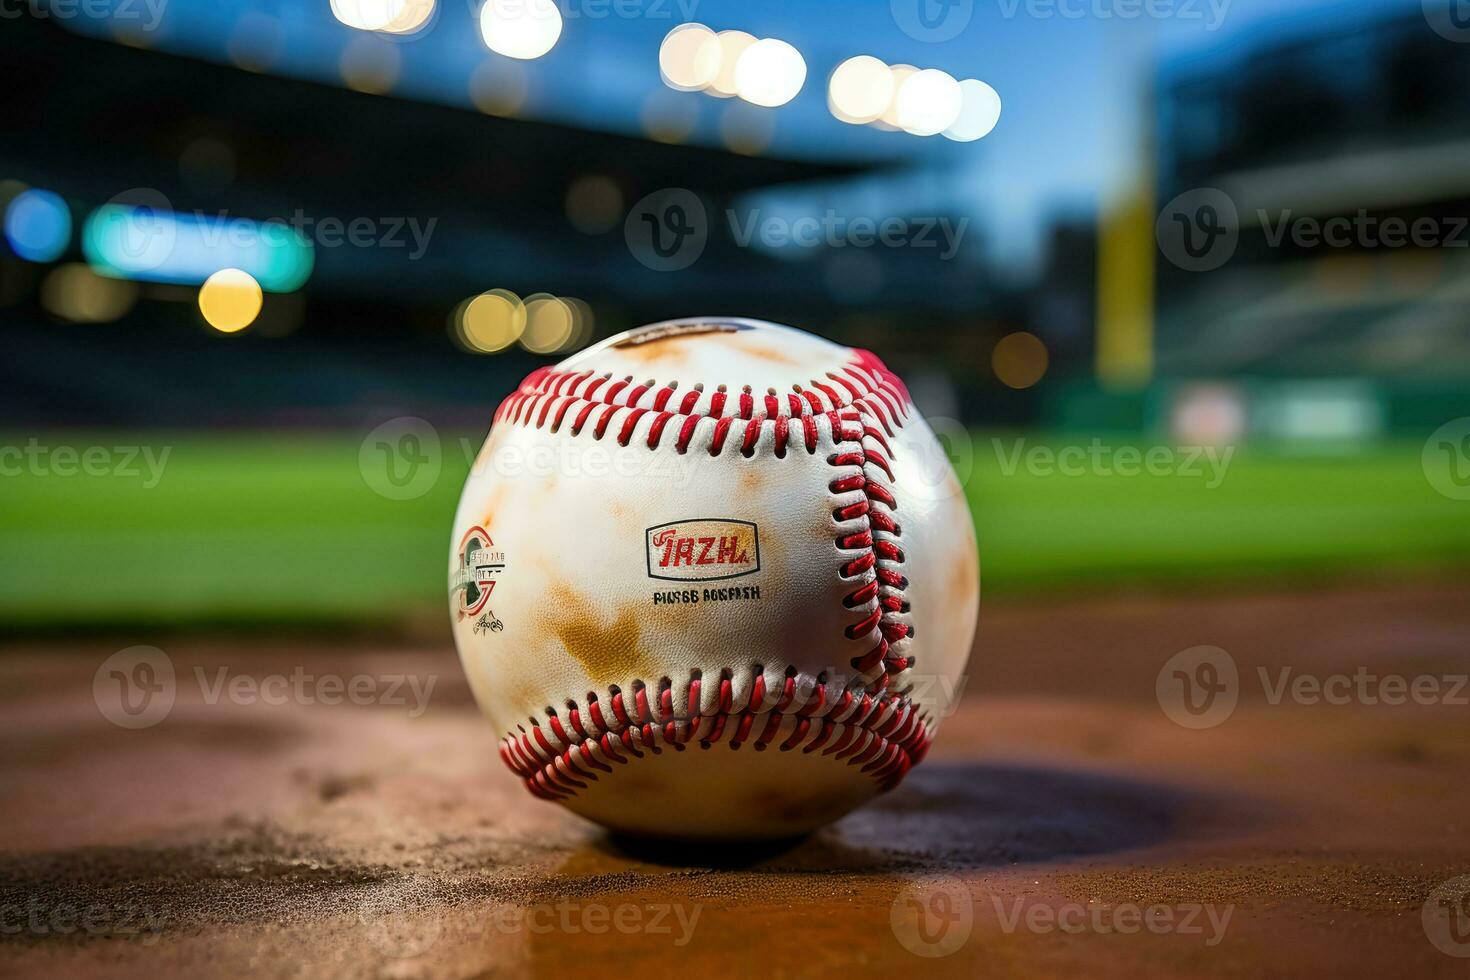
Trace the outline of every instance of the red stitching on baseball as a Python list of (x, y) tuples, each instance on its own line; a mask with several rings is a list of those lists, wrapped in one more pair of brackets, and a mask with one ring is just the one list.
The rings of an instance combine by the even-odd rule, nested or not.
[(800, 749), (805, 754), (819, 753), (858, 768), (877, 782), (880, 792), (890, 791), (925, 754), (929, 743), (927, 722), (908, 696), (862, 694), (860, 701), (850, 689), (832, 698), (825, 683), (819, 681), (805, 704), (794, 713), (787, 710), (797, 688), (795, 676), (786, 676), (782, 704), (771, 710), (759, 726), (763, 675), (757, 666), (750, 704), (743, 711), (733, 711), (733, 688), (727, 672), (722, 672), (719, 702), (711, 715), (699, 714), (701, 677), (691, 677), (685, 717), (673, 713), (671, 687), (661, 689), (659, 716), (649, 717), (645, 689), (639, 682), (635, 696), (642, 725), (628, 717), (620, 688), (609, 688), (612, 720), (601, 711), (598, 693), (588, 692), (584, 706), (569, 700), (566, 712), (576, 736), (569, 736), (553, 708), (546, 711), (545, 727), (533, 718), (529, 733), (523, 726), (502, 738), (498, 753), (509, 769), (521, 777), (531, 794), (550, 800), (566, 800), (618, 766), (670, 746), (681, 751), (692, 741), (705, 751), (724, 741), (733, 751), (750, 742), (758, 752), (772, 745), (789, 722), (789, 730), (775, 748), (784, 752)]
[(889, 446), (868, 422), (870, 416), (860, 410), (834, 413), (833, 434), (842, 447), (827, 458), (830, 466), (857, 471), (833, 478), (828, 487), (835, 496), (861, 491), (865, 499), (834, 510), (833, 516), (839, 523), (862, 520), (858, 529), (839, 528), (834, 538), (840, 552), (862, 552), (843, 561), (838, 569), (842, 578), (861, 580), (844, 598), (844, 606), (864, 614), (844, 628), (844, 636), (852, 641), (872, 637), (875, 643), (865, 654), (851, 659), (851, 665), (878, 690), (885, 688), (890, 677), (908, 668), (910, 662), (894, 646), (913, 635), (913, 626), (903, 620), (910, 608), (906, 593), (907, 579), (890, 566), (905, 564), (906, 556), (896, 539), (901, 538), (901, 527), (891, 514), (899, 508), (895, 494), (881, 482), (881, 475), (893, 480)]
[[(855, 409), (866, 422), (863, 429), (877, 441), (879, 453), (872, 461), (892, 477), (887, 461), (892, 452), (885, 439), (906, 416), (908, 401), (902, 383), (871, 353), (854, 350), (850, 364), (811, 381), (809, 387), (794, 384), (785, 405), (773, 389), (758, 399), (747, 384), (733, 400), (724, 385), (709, 395), (704, 411), (697, 411), (706, 391), (703, 384), (694, 384), (675, 405), (676, 380), (661, 385), (652, 379), (636, 386), (630, 376), (615, 381), (611, 374), (541, 368), (531, 373), (497, 409), (494, 420), (545, 429), (549, 419), (551, 431), (559, 433), (570, 409), (576, 407), (570, 434), (580, 437), (597, 406), (603, 408), (590, 434), (599, 441), (613, 430), (620, 445), (630, 445), (644, 414), (656, 415), (644, 442), (651, 451), (659, 448), (670, 418), (683, 418), (675, 450), (686, 453), (700, 422), (706, 418), (717, 421), (710, 453), (717, 456), (729, 446), (728, 431), (734, 419), (748, 424), (735, 443), (743, 454), (751, 458), (768, 422), (772, 426), (775, 456), (784, 458), (790, 441), (792, 419), (801, 419), (803, 441), (809, 454), (816, 452), (818, 433), (814, 417)], [(629, 413), (615, 430), (609, 428), (619, 412)]]

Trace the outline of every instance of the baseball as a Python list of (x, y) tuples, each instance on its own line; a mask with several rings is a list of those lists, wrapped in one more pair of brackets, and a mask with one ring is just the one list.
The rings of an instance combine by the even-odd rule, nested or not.
[(496, 730), (501, 758), (531, 793), (620, 832), (686, 838), (775, 838), (813, 830), (892, 788), (922, 760), (958, 687), (975, 629), (979, 592), (976, 541), (962, 490), (946, 455), (899, 380), (875, 355), (768, 322), (716, 317), (673, 321), (626, 332), (528, 376), (500, 406), (462, 494), (454, 522), (449, 574), (454, 637), (472, 690)]

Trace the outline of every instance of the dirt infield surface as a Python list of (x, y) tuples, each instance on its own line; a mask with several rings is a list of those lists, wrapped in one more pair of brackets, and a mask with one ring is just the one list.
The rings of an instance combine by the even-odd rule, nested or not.
[[(925, 763), (896, 791), (806, 841), (746, 848), (657, 847), (619, 840), (525, 793), (496, 756), (496, 734), (476, 713), (451, 650), (438, 640), (180, 636), (154, 638), (177, 669), (177, 702), (157, 725), (129, 731), (105, 719), (92, 685), (103, 659), (140, 638), (11, 642), (0, 656), (0, 826), (0, 975), (494, 976), (683, 973), (699, 976), (909, 975), (921, 970), (952, 976), (1464, 975), (1470, 937), (1470, 843), (1470, 693), (1454, 680), (1470, 671), (1470, 583), (1408, 581), (1275, 596), (1113, 596), (1071, 603), (987, 604), (964, 698)], [(1210, 728), (1190, 729), (1169, 719), (1156, 686), (1172, 656), (1204, 643), (1225, 649), (1238, 673), (1238, 705)], [(319, 677), (367, 677), (356, 703), (320, 704)], [(1184, 662), (1184, 675), (1209, 683), (1219, 676)]]

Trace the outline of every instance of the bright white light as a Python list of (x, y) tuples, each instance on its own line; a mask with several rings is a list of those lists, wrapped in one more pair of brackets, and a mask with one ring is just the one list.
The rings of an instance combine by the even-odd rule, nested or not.
[(806, 78), (807, 69), (803, 58), (793, 46), (779, 39), (767, 38), (752, 43), (740, 56), (735, 68), (735, 89), (741, 98), (753, 104), (768, 107), (781, 106), (792, 100), (800, 91)]
[(895, 102), (898, 125), (907, 132), (921, 136), (935, 135), (952, 125), (959, 116), (963, 101), (963, 93), (958, 81), (945, 72), (935, 69), (926, 69), (909, 76), (899, 88)]
[(345, 25), (359, 30), (378, 31), (386, 28), (402, 15), (407, 4), (407, 0), (331, 0), (331, 8), (335, 17)]
[(717, 36), (720, 47), (720, 62), (716, 76), (706, 90), (711, 95), (721, 98), (731, 98), (737, 95), (736, 69), (742, 55), (757, 40), (754, 36), (740, 30), (726, 30), (720, 32)]
[(710, 86), (719, 74), (721, 65), (721, 43), (713, 31), (700, 23), (680, 24), (667, 34), (660, 47), (659, 62), (661, 75), (666, 85), (680, 91), (700, 91)]
[(894, 96), (893, 74), (885, 63), (875, 57), (863, 55), (848, 59), (838, 66), (829, 82), (829, 109), (836, 118), (845, 123), (864, 124), (879, 118), (887, 109)]
[(562, 16), (554, 0), (486, 0), (480, 14), (481, 34), (490, 50), (509, 57), (525, 60), (539, 58), (551, 50), (559, 39), (562, 29)]
[(893, 98), (878, 120), (874, 121), (875, 126), (882, 129), (897, 130), (901, 128), (898, 121), (897, 112), (897, 94), (906, 80), (919, 71), (915, 66), (904, 64), (890, 66), (890, 72), (893, 85)]
[(960, 83), (962, 94), (962, 108), (955, 122), (944, 131), (944, 135), (951, 140), (965, 142), (977, 140), (989, 134), (998, 123), (1002, 110), (1002, 102), (996, 90), (986, 83), (975, 79), (966, 79)]
[(437, 0), (400, 0), (400, 13), (381, 29), (387, 33), (405, 35), (415, 33), (423, 27), (433, 14)]

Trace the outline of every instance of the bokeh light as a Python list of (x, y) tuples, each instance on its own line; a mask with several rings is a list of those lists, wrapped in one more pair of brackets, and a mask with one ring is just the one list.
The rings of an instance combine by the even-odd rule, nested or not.
[(227, 42), (227, 52), (231, 63), (242, 69), (260, 73), (272, 68), (279, 60), (284, 44), (281, 25), (275, 17), (256, 11), (248, 11), (241, 16)]
[(499, 59), (491, 59), (480, 65), (470, 78), (469, 93), (472, 102), (480, 111), (490, 115), (503, 116), (514, 116), (523, 108), (529, 93), (529, 81), (524, 67), (516, 62)]
[(781, 106), (791, 101), (801, 91), (808, 70), (801, 55), (790, 43), (774, 38), (765, 38), (753, 43), (739, 56), (734, 75), (736, 93), (747, 102), (768, 108)]
[(959, 83), (962, 95), (962, 105), (956, 120), (943, 131), (943, 135), (952, 140), (963, 142), (978, 140), (989, 134), (998, 123), (1002, 110), (1001, 98), (994, 88), (982, 81), (975, 79), (967, 79)]
[(738, 85), (736, 77), (736, 70), (742, 55), (758, 40), (752, 35), (740, 30), (725, 30), (718, 33), (719, 53), (720, 61), (716, 75), (705, 91), (709, 94), (721, 98), (734, 98), (738, 93)]
[(436, 4), (435, 0), (399, 0), (400, 9), (397, 15), (381, 30), (386, 33), (401, 35), (410, 35), (416, 33), (425, 27), (435, 12)]
[(384, 94), (391, 90), (398, 79), (401, 65), (401, 58), (398, 47), (379, 37), (368, 35), (360, 35), (351, 39), (342, 51), (339, 62), (339, 68), (342, 78), (350, 89), (368, 94)]
[(482, 37), (490, 50), (508, 57), (524, 60), (539, 58), (549, 52), (556, 44), (563, 27), (562, 16), (554, 0), (486, 0), (480, 12), (480, 25)]
[(721, 120), (720, 133), (723, 144), (732, 151), (749, 157), (759, 154), (769, 147), (774, 137), (776, 123), (774, 114), (761, 111), (743, 103), (735, 103), (728, 106)]
[(166, 283), (200, 284), (219, 269), (242, 268), (265, 288), (275, 292), (289, 292), (304, 285), (316, 264), (313, 242), (288, 225), (277, 222), (255, 222), (241, 218), (223, 219), (177, 213), (146, 205), (108, 204), (97, 208), (86, 220), (81, 234), (83, 254), (95, 271), (115, 277)]
[(891, 65), (890, 70), (892, 78), (894, 98), (878, 119), (874, 121), (873, 125), (878, 128), (896, 131), (902, 128), (898, 120), (897, 95), (906, 80), (919, 71), (917, 67), (905, 64)]
[(515, 293), (504, 289), (494, 289), (471, 298), (460, 304), (451, 316), (451, 334), (464, 349), (477, 353), (495, 353), (516, 343), (525, 330), (527, 318), (526, 306)]
[(46, 190), (28, 189), (15, 196), (6, 208), (4, 227), (6, 241), (18, 257), (34, 262), (50, 262), (59, 257), (69, 245), (72, 229), (72, 220), (68, 207), (59, 195)]
[(198, 304), (205, 321), (216, 330), (225, 333), (233, 333), (244, 329), (254, 322), (263, 305), (263, 294), (259, 283), (248, 273), (242, 270), (230, 268), (214, 273), (204, 282), (199, 291)]
[(925, 69), (907, 77), (897, 91), (895, 103), (897, 125), (911, 135), (930, 136), (940, 133), (955, 123), (962, 109), (963, 95), (959, 82), (950, 75), (937, 69)]
[(846, 60), (834, 71), (829, 81), (828, 92), (829, 111), (842, 122), (853, 124), (865, 124), (879, 118), (887, 109), (894, 97), (893, 74), (885, 63), (873, 56), (861, 55)]
[(1007, 335), (998, 342), (992, 353), (992, 368), (997, 378), (1007, 386), (1016, 389), (1030, 388), (1041, 380), (1049, 367), (1049, 354), (1043, 342), (1033, 334), (1026, 332), (1018, 332)]
[(686, 23), (676, 27), (667, 34), (660, 47), (659, 56), (660, 73), (665, 85), (679, 91), (701, 91), (713, 83), (721, 68), (721, 41), (711, 29), (696, 23)]
[(568, 190), (565, 201), (565, 212), (570, 222), (577, 230), (590, 235), (602, 234), (619, 225), (623, 219), (625, 204), (623, 193), (617, 183), (607, 176), (596, 174), (590, 174), (577, 179)]
[(114, 321), (125, 315), (135, 305), (139, 290), (137, 284), (130, 281), (100, 276), (83, 263), (69, 263), (52, 270), (41, 284), (40, 299), (43, 308), (60, 319), (78, 323), (100, 323)]
[(338, 21), (351, 28), (366, 31), (380, 31), (386, 29), (404, 14), (405, 10), (410, 4), (410, 0), (330, 0), (331, 11)]
[(655, 89), (649, 93), (640, 114), (640, 121), (645, 134), (657, 142), (673, 144), (679, 143), (688, 137), (695, 127), (698, 117), (698, 110), (694, 102), (687, 97), (676, 95), (664, 89)]
[(527, 297), (525, 301), (525, 327), (519, 339), (522, 346), (533, 353), (548, 354), (562, 350), (574, 339), (576, 332), (576, 317), (570, 305), (554, 295), (540, 293)]

